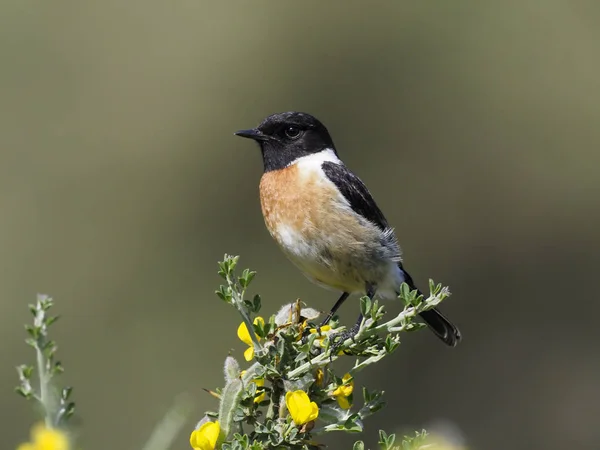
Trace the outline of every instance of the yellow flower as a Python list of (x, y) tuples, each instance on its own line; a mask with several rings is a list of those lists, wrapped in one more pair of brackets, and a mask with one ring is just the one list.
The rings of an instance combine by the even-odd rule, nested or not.
[[(237, 334), (240, 340), (250, 347), (244, 352), (244, 357), (246, 361), (252, 360), (254, 356), (254, 345), (251, 338), (245, 322), (242, 322), (238, 328)], [(257, 317), (253, 322), (255, 325), (259, 323), (264, 326), (264, 319), (261, 317)], [(261, 339), (257, 337), (259, 340)]]
[[(259, 403), (265, 399), (266, 395), (266, 393), (264, 389), (259, 389), (263, 387), (264, 387), (264, 382), (265, 384), (264, 378), (257, 378), (250, 381), (254, 383), (255, 383), (257, 387), (257, 391), (256, 391), (258, 395), (256, 395), (254, 401), (255, 403)], [(245, 376), (246, 370), (242, 370), (240, 374), (241, 377)]]
[(351, 375), (348, 373), (343, 376), (342, 381), (342, 385), (339, 386), (330, 394), (336, 398), (341, 408), (345, 409), (349, 409), (351, 405), (348, 397), (353, 393), (354, 382)]
[(330, 325), (325, 325), (321, 327), (319, 328), (321, 329), (313, 328), (309, 330), (311, 334), (317, 334), (316, 343), (321, 346), (323, 345), (323, 341), (328, 334), (332, 329)]
[[(251, 383), (255, 383), (257, 388), (256, 391), (257, 395), (254, 398), (254, 403), (259, 403), (263, 401), (267, 395), (267, 394), (264, 389), (260, 389), (265, 385), (265, 379), (263, 378), (255, 378), (255, 379), (251, 381)], [(239, 375), (243, 377), (246, 372), (245, 370), (242, 370)]]
[(322, 334), (331, 331), (331, 326), (329, 325), (325, 325), (319, 328), (321, 329), (313, 328), (311, 328), (310, 331), (311, 334), (319, 333), (320, 330), (320, 332), (319, 336), (316, 338), (319, 340), (323, 340), (326, 336), (326, 334)]
[(315, 420), (317, 419), (319, 411), (317, 404), (315, 402), (311, 402), (307, 394), (301, 390), (293, 391), (289, 391), (286, 393), (285, 400), (287, 408), (295, 424), (299, 426)]
[(68, 438), (64, 432), (60, 430), (52, 428), (47, 428), (43, 423), (32, 427), (31, 438), (31, 442), (25, 443), (20, 445), (16, 450), (69, 450), (69, 445)]
[(317, 385), (318, 386), (322, 386), (324, 378), (324, 371), (322, 368), (318, 368), (315, 375), (315, 382)]
[(265, 382), (264, 378), (260, 378), (253, 380), (257, 387), (257, 394), (254, 400), (254, 403), (259, 403), (263, 401), (266, 397), (266, 392), (263, 387)]
[(190, 442), (191, 447), (195, 450), (214, 450), (220, 433), (220, 425), (218, 421), (213, 422), (209, 421), (203, 424), (196, 430), (191, 433)]

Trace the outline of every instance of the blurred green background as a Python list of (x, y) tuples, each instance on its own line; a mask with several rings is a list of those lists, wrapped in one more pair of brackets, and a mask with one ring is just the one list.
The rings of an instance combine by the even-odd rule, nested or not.
[[(219, 283), (215, 263), (226, 252), (242, 255), (241, 264), (259, 271), (253, 289), (263, 295), (265, 315), (297, 297), (325, 310), (337, 297), (309, 283), (281, 254), (262, 225), (257, 188), (262, 168), (257, 146), (231, 135), (236, 129), (252, 127), (270, 113), (296, 109), (314, 114), (327, 125), (345, 162), (364, 179), (400, 236), (409, 270), (423, 287), (429, 277), (449, 285), (455, 295), (441, 308), (462, 328), (464, 343), (448, 350), (427, 332), (407, 336), (399, 351), (358, 380), (385, 389), (389, 405), (386, 413), (368, 422), (362, 438), (372, 445), (379, 429), (449, 429), (475, 450), (600, 448), (600, 374), (597, 281), (600, 216), (600, 3), (592, 1), (523, 1), (267, 2), (145, 1), (5, 0), (0, 7), (0, 133), (0, 391), (4, 449), (26, 439), (34, 416), (29, 405), (14, 393), (17, 363), (33, 362), (33, 353), (22, 341), (29, 304), (39, 291), (54, 296), (61, 319), (53, 330), (66, 371), (63, 382), (74, 385), (85, 449), (138, 449), (178, 393), (190, 392), (197, 404), (194, 419), (216, 403), (200, 389), (222, 385), (222, 361), (232, 348), (239, 358), (245, 346), (234, 335), (240, 319), (212, 293)], [(347, 304), (341, 311), (342, 320), (353, 324), (358, 307)], [(328, 441), (332, 448), (348, 448), (357, 435)], [(185, 449), (193, 420), (177, 445)]]

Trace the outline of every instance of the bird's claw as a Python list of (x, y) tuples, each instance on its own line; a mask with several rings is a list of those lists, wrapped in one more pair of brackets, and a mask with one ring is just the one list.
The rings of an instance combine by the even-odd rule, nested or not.
[(332, 359), (334, 355), (337, 355), (339, 349), (347, 339), (352, 339), (353, 341), (358, 332), (360, 327), (357, 323), (356, 325), (349, 330), (335, 334), (330, 336), (330, 359)]

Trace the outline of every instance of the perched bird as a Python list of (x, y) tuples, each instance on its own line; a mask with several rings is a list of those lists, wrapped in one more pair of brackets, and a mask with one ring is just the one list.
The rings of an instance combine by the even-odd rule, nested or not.
[[(365, 294), (372, 298), (376, 295), (382, 299), (398, 298), (401, 282), (406, 282), (411, 289), (416, 289), (414, 282), (403, 266), (400, 248), (394, 232), (363, 182), (345, 166), (339, 157), (329, 132), (319, 120), (309, 114), (298, 112), (286, 112), (269, 116), (256, 128), (235, 132), (237, 136), (253, 139), (260, 147), (265, 171), (260, 182), (260, 199), (266, 226), (287, 257), (310, 279), (319, 285), (343, 292), (322, 325), (327, 323), (350, 294)], [(436, 308), (421, 313), (422, 318), (433, 332), (447, 345), (454, 346), (462, 339), (459, 330)], [(355, 335), (362, 319), (361, 315), (357, 323), (345, 337)]]

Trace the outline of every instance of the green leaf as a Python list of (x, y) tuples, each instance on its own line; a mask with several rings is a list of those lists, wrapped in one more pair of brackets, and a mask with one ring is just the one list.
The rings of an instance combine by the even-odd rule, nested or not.
[(232, 292), (230, 287), (225, 287), (227, 286), (220, 285), (218, 290), (216, 291), (215, 292), (219, 298), (228, 303), (231, 303), (232, 296)]
[(219, 272), (218, 270), (219, 275), (226, 279), (232, 274), (236, 266), (239, 259), (239, 256), (232, 257), (232, 256), (226, 254), (223, 261), (218, 263), (219, 267)]
[(382, 409), (386, 404), (386, 402), (380, 399), (373, 401), (369, 408), (370, 413), (372, 414)]
[(419, 322), (411, 322), (406, 325), (405, 331), (407, 332), (411, 332), (419, 330), (428, 326), (424, 324)]
[(31, 378), (33, 371), (34, 370), (32, 366), (22, 365), (16, 367), (20, 379), (28, 380)]
[(363, 441), (357, 441), (353, 446), (353, 450), (364, 450), (365, 446)]
[(385, 443), (385, 442), (387, 438), (387, 433), (383, 430), (379, 430), (379, 439), (378, 443), (380, 444)]
[(61, 394), (61, 399), (66, 400), (64, 401), (68, 400), (71, 395), (73, 388), (71, 387), (66, 387), (62, 389)]
[(260, 311), (261, 307), (261, 299), (260, 295), (256, 294), (253, 299), (253, 311), (254, 313), (258, 313)]
[(60, 316), (49, 316), (51, 317), (47, 317), (45, 322), (47, 327), (51, 326), (54, 323), (58, 320)]
[(63, 411), (61, 411), (61, 415), (66, 419), (70, 418), (75, 412), (75, 403), (73, 402), (69, 402), (66, 406), (65, 404)]
[(243, 288), (247, 288), (249, 286), (253, 279), (256, 274), (256, 272), (245, 268), (239, 280), (240, 284)]
[(56, 375), (60, 374), (64, 372), (64, 368), (61, 363), (60, 361), (56, 361), (53, 368), (52, 367), (51, 373), (52, 375)]
[(253, 324), (253, 326), (254, 330), (258, 337), (263, 338), (265, 338), (267, 334), (266, 330), (267, 332), (268, 323), (262, 323), (258, 321), (257, 323)]
[(33, 394), (31, 389), (30, 388), (26, 388), (22, 386), (20, 386), (15, 388), (15, 392), (16, 392), (20, 395), (26, 399), (30, 399), (31, 398)]
[(344, 428), (346, 431), (353, 432), (359, 432), (363, 431), (363, 427), (362, 423), (358, 414), (352, 414), (344, 423)]
[(57, 346), (56, 342), (52, 340), (49, 340), (43, 344), (42, 349), (43, 350), (46, 357), (50, 358), (55, 352), (57, 350)]
[(403, 282), (400, 287), (400, 298), (403, 302), (406, 307), (410, 304), (409, 295), (410, 297), (410, 289), (407, 283)]
[(38, 303), (39, 307), (42, 311), (46, 311), (50, 309), (53, 305), (53, 299), (50, 297), (44, 294), (38, 294)]
[(373, 318), (377, 318), (379, 307), (378, 301), (373, 299), (371, 309), (369, 313), (369, 316)]
[(396, 438), (395, 434), (391, 434), (389, 435), (388, 435), (386, 443), (387, 443), (388, 447), (388, 448), (392, 448)]
[(368, 317), (369, 317), (371, 308), (372, 301), (366, 296), (364, 296), (360, 298), (360, 311), (363, 316)]
[(365, 403), (369, 403), (371, 400), (371, 394), (366, 387), (363, 387), (362, 390), (364, 401)]
[(276, 344), (277, 353), (279, 357), (283, 356), (283, 355), (285, 352), (285, 340), (283, 339), (279, 339)]
[(415, 307), (416, 307), (421, 303), (422, 297), (423, 296), (419, 295), (417, 290), (413, 290), (410, 294), (410, 304)]
[(234, 257), (229, 257), (228, 262), (228, 272), (231, 273), (234, 271), (238, 263), (240, 257), (238, 256), (232, 256)]
[(239, 405), (243, 391), (243, 382), (239, 379), (235, 379), (228, 382), (223, 390), (219, 412), (219, 420), (224, 437), (228, 437), (232, 425), (234, 412)]
[(378, 442), (380, 450), (392, 450), (392, 446), (394, 445), (394, 441), (396, 440), (396, 436), (395, 434), (391, 434), (388, 436), (385, 431), (381, 430), (379, 430), (379, 442)]
[(29, 335), (34, 339), (38, 339), (40, 334), (40, 328), (26, 324), (25, 327), (26, 330)]
[(398, 338), (393, 336), (390, 334), (386, 335), (385, 346), (386, 353), (390, 354), (395, 351), (398, 347), (399, 345)]
[(396, 438), (395, 434), (393, 434), (387, 435), (384, 430), (379, 430), (379, 440), (378, 444), (379, 444), (381, 450), (391, 450), (395, 448), (393, 446)]

